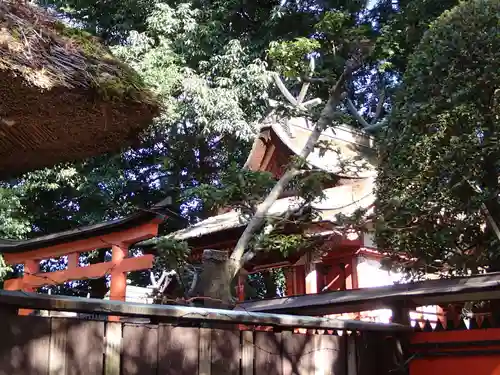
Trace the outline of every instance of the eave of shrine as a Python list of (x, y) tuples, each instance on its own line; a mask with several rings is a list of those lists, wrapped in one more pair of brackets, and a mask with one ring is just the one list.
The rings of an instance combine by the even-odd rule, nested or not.
[[(318, 228), (330, 224), (329, 228), (324, 227), (323, 230), (330, 230), (335, 226), (338, 214), (350, 215), (359, 209), (368, 209), (372, 207), (375, 200), (374, 191), (374, 178), (368, 178), (355, 181), (349, 185), (343, 185), (324, 190), (325, 199), (313, 202), (312, 207), (321, 213), (312, 224)], [(215, 236), (230, 242), (238, 237), (238, 233), (248, 224), (249, 218), (243, 217), (237, 209), (229, 212), (208, 218), (189, 227), (167, 235), (168, 238), (185, 241), (191, 244), (200, 243), (204, 245), (216, 244)], [(282, 215), (291, 207), (300, 205), (303, 198), (295, 197), (288, 197), (277, 200), (270, 209), (269, 215), (274, 216)], [(160, 239), (155, 238), (141, 242), (137, 246), (144, 247), (154, 246)]]

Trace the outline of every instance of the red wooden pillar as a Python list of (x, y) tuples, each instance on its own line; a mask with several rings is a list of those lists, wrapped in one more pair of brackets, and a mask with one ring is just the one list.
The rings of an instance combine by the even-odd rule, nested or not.
[[(31, 276), (39, 272), (40, 272), (40, 262), (36, 260), (29, 260), (24, 263), (23, 286), (22, 291), (30, 293), (35, 291), (35, 288), (29, 286), (29, 280)], [(31, 309), (19, 309), (19, 315), (29, 315), (34, 311)]]
[(286, 287), (285, 296), (293, 296), (297, 294), (296, 291), (296, 279), (295, 281), (296, 276), (295, 267), (289, 267), (284, 269), (285, 283)]
[(238, 297), (238, 301), (242, 302), (245, 301), (245, 290), (244, 285), (245, 287), (245, 282), (247, 275), (245, 274), (241, 274), (241, 272), (238, 278), (237, 293)]
[[(126, 299), (127, 273), (111, 270), (110, 291), (110, 300), (125, 301)], [(122, 244), (112, 245), (112, 259), (113, 267), (119, 266), (122, 260), (126, 258), (128, 254), (128, 246)], [(109, 319), (111, 321), (119, 321), (119, 317), (115, 316), (110, 316)]]
[(295, 267), (295, 291), (294, 289), (295, 295), (299, 295), (306, 294), (306, 281), (305, 283), (306, 276), (305, 271), (305, 267), (304, 265), (300, 265), (300, 266)]

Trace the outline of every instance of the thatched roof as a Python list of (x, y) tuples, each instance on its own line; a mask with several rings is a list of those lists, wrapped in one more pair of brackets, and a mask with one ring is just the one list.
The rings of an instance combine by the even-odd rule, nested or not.
[(151, 94), (146, 90), (137, 73), (111, 55), (108, 49), (94, 37), (80, 30), (69, 28), (46, 11), (23, 1), (15, 0), (0, 0), (0, 176), (15, 174), (29, 170), (52, 165), (64, 161), (70, 161), (117, 150), (132, 143), (157, 113), (158, 106)]

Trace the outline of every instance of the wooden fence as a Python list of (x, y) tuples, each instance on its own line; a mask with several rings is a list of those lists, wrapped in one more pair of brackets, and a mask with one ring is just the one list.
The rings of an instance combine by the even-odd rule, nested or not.
[(86, 320), (67, 318), (51, 318), (10, 315), (0, 316), (0, 375), (175, 375), (255, 375), (286, 375), (290, 374), (311, 375), (389, 375), (398, 374), (391, 362), (395, 347), (391, 337), (379, 332), (367, 332), (338, 335), (337, 331), (324, 331), (313, 334), (295, 334), (289, 331), (283, 332), (242, 331), (235, 329), (181, 327), (169, 324), (136, 324)]

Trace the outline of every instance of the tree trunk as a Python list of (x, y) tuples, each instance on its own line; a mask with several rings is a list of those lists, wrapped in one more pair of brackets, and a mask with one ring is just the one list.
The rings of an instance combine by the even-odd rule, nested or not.
[(203, 306), (211, 308), (227, 308), (234, 304), (234, 294), (232, 288), (235, 271), (234, 263), (229, 259), (228, 252), (223, 250), (217, 250), (205, 249), (202, 256), (203, 268), (197, 286), (197, 295), (201, 297), (206, 297), (203, 301)]

